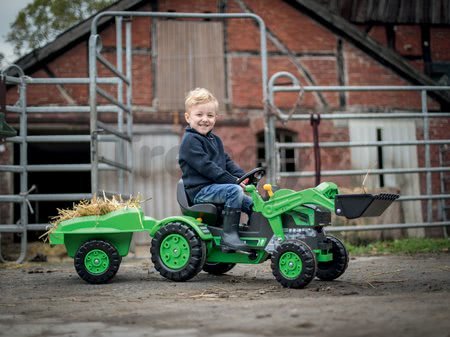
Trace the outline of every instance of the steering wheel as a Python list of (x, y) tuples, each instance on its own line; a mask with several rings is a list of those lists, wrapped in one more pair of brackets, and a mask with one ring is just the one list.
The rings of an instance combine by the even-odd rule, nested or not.
[(246, 173), (241, 177), (237, 180), (237, 184), (239, 184), (246, 180), (248, 177), (249, 181), (248, 184), (252, 184), (256, 187), (257, 186), (259, 182), (265, 174), (265, 168), (259, 167), (256, 168)]

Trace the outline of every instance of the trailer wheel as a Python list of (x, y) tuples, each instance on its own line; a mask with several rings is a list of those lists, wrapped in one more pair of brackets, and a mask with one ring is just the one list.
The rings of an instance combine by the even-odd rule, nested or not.
[(75, 254), (74, 263), (75, 268), (79, 276), (88, 283), (95, 284), (99, 284), (106, 283), (114, 277), (118, 270), (122, 259), (113, 245), (105, 241), (99, 240), (90, 240), (81, 245)]
[(226, 273), (236, 266), (236, 264), (234, 263), (226, 263), (216, 262), (218, 263), (210, 262), (206, 262), (203, 267), (203, 271), (207, 272), (207, 273), (215, 275), (221, 275)]
[(317, 264), (315, 254), (307, 244), (299, 240), (286, 240), (277, 247), (271, 258), (271, 267), (274, 275), (277, 280), (283, 287), (292, 288), (303, 288), (311, 282), (315, 276)]
[(172, 223), (164, 226), (157, 231), (152, 239), (151, 250), (151, 259), (157, 271), (165, 278), (175, 281), (186, 281), (197, 275), (202, 269), (206, 259), (206, 245), (198, 236), (195, 231), (185, 224), (177, 223)]
[(340, 240), (335, 237), (331, 236), (327, 236), (327, 239), (331, 241), (332, 247), (333, 260), (328, 262), (319, 262), (317, 271), (316, 275), (320, 280), (330, 281), (335, 279), (342, 275), (348, 267), (349, 257), (348, 253), (344, 245)]

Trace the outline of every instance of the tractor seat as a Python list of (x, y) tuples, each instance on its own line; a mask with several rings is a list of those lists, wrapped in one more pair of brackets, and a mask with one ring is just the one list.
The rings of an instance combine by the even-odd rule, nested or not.
[(191, 204), (185, 191), (184, 184), (182, 179), (180, 179), (177, 185), (177, 200), (180, 207), (183, 215), (190, 216), (196, 218), (201, 218), (204, 223), (211, 225), (216, 225), (217, 220), (221, 213), (224, 204), (214, 204), (210, 203), (198, 204), (191, 205)]

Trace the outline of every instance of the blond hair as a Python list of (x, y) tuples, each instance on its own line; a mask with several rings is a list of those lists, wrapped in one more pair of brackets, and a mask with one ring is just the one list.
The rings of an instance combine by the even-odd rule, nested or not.
[(219, 103), (213, 94), (211, 92), (204, 88), (195, 88), (197, 89), (192, 90), (186, 95), (185, 100), (185, 106), (186, 112), (189, 112), (192, 107), (198, 105), (208, 103), (214, 103), (216, 113), (218, 110)]

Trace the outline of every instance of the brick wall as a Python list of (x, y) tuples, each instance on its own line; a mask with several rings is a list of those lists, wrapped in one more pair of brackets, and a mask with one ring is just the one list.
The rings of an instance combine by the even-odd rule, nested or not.
[[(268, 41), (269, 61), (269, 76), (278, 71), (288, 71), (297, 76), (303, 85), (338, 85), (337, 42), (339, 37), (310, 18), (282, 1), (245, 0), (238, 2), (231, 0), (227, 2), (226, 12), (231, 13), (249, 11), (262, 17), (270, 33), (291, 52), (293, 59), (285, 55), (272, 43)], [(256, 24), (250, 19), (233, 19), (225, 21), (226, 43), (226, 78), (232, 107), (218, 124), (217, 133), (224, 138), (224, 143), (239, 163), (248, 170), (256, 163), (256, 133), (263, 131), (261, 69), (259, 32)], [(169, 123), (179, 119), (175, 111), (173, 115), (149, 112), (143, 107), (150, 107), (154, 98), (153, 81), (154, 71), (152, 61), (152, 18), (134, 18), (133, 23), (133, 103), (140, 107), (136, 113), (136, 123)], [(344, 80), (346, 85), (410, 85), (392, 71), (352, 45), (344, 41)], [(393, 109), (410, 110), (420, 110), (421, 104), (419, 94), (410, 92), (366, 92), (346, 94), (347, 109), (363, 109), (381, 111)], [(87, 41), (83, 41), (46, 64), (49, 70), (59, 77), (88, 77), (88, 60)], [(420, 28), (414, 26), (398, 26), (396, 30), (396, 49), (404, 55), (420, 55)], [(165, 0), (157, 2), (159, 11), (194, 12), (217, 12), (217, 1), (198, 1)], [(28, 105), (57, 104), (70, 104), (56, 86), (41, 86), (29, 86)], [(306, 111), (324, 111), (323, 102), (332, 110), (341, 110), (338, 93), (324, 93), (321, 98), (316, 94), (306, 94), (300, 109)], [(450, 33), (449, 28), (431, 28), (432, 56), (434, 60), (450, 60), (448, 44)], [(322, 169), (348, 168), (350, 164), (349, 151), (322, 150)], [(348, 140), (347, 127), (338, 127), (332, 123), (323, 121), (320, 126), (320, 140)], [(101, 31), (105, 57), (115, 64), (115, 27), (111, 26)], [(78, 104), (88, 104), (88, 87), (81, 85), (64, 85), (65, 92)], [(284, 126), (297, 133), (300, 141), (312, 141), (310, 122), (295, 122)], [(288, 109), (295, 103), (297, 96), (293, 93), (276, 95), (276, 105)], [(301, 151), (300, 170), (312, 170), (314, 166), (312, 151)], [(387, 45), (384, 27), (374, 26), (368, 35), (383, 45)], [(436, 126), (433, 137), (446, 139), (448, 132), (448, 122)], [(53, 122), (55, 118), (64, 121), (65, 116), (53, 116), (41, 115), (39, 122)], [(17, 99), (16, 88), (8, 90), (8, 100), (10, 104)], [(49, 77), (48, 73), (42, 69), (28, 75), (35, 77)], [(111, 74), (100, 64), (99, 75), (104, 76)], [(422, 61), (412, 60), (418, 70), (423, 68)], [(310, 80), (304, 77), (299, 65), (310, 75)], [(438, 105), (432, 102), (429, 109), (439, 109)], [(350, 184), (350, 180), (343, 178), (341, 183)], [(151, 10), (147, 4), (140, 10)], [(85, 115), (80, 121), (88, 122)], [(111, 85), (108, 90), (116, 92)], [(106, 102), (99, 98), (100, 103)]]
[(430, 32), (431, 48), (431, 56), (433, 60), (438, 61), (450, 61), (450, 50), (449, 45), (450, 27), (432, 27)]
[[(303, 84), (330, 85), (338, 85), (338, 72), (336, 60), (337, 37), (330, 31), (305, 15), (281, 1), (264, 1), (248, 0), (243, 2), (247, 9), (263, 18), (270, 32), (296, 56), (294, 61), (288, 57), (279, 55), (280, 51), (269, 41), (269, 52), (279, 52), (269, 56), (269, 75), (282, 70), (289, 71), (298, 77)], [(228, 70), (227, 79), (231, 88), (230, 96), (233, 108), (262, 108), (260, 56), (244, 52), (258, 52), (260, 47), (257, 25), (251, 20), (233, 19), (226, 22), (227, 39), (226, 44)], [(133, 23), (133, 96), (135, 105), (151, 106), (153, 98), (153, 73), (151, 51), (151, 36), (152, 20), (148, 18), (134, 18)], [(408, 83), (390, 70), (350, 44), (344, 42), (345, 75), (346, 85), (408, 85)], [(409, 93), (367, 93), (365, 94), (348, 94), (348, 104), (373, 108), (392, 108), (415, 109), (421, 108), (417, 95)], [(45, 65), (58, 77), (87, 77), (88, 63), (87, 40), (66, 51), (61, 55)], [(404, 54), (417, 55), (420, 51), (420, 29), (415, 26), (397, 26), (396, 31), (396, 48)], [(65, 104), (69, 103), (55, 86), (41, 86), (29, 86), (28, 101), (29, 105), (56, 104)], [(158, 2), (159, 10), (206, 12), (217, 12), (217, 4), (212, 1), (178, 1), (172, 0)], [(448, 28), (432, 28), (433, 55), (440, 59), (450, 58), (445, 38), (450, 34)], [(106, 58), (115, 64), (115, 27), (105, 28), (101, 33)], [(88, 87), (81, 85), (65, 85), (64, 88), (73, 100), (80, 104), (88, 104)], [(277, 95), (277, 105), (287, 108), (295, 102), (296, 96), (291, 94)], [(384, 27), (374, 26), (368, 35), (385, 45)], [(333, 108), (338, 108), (338, 95), (334, 93), (324, 93), (323, 97), (328, 105)], [(314, 108), (320, 106), (316, 95), (309, 95), (303, 102), (304, 108)], [(227, 12), (242, 12), (243, 8), (235, 1), (228, 1)], [(294, 62), (301, 65), (310, 75), (313, 82), (306, 80)], [(35, 77), (49, 77), (43, 69), (28, 75)], [(99, 64), (99, 76), (109, 76), (110, 72)], [(419, 70), (423, 64), (419, 61), (411, 61)], [(115, 90), (111, 85), (109, 89), (113, 94)], [(147, 5), (140, 10), (150, 10)], [(99, 102), (104, 102), (100, 97)]]
[(373, 39), (380, 44), (385, 47), (389, 46), (388, 45), (387, 40), (386, 28), (384, 26), (378, 25), (374, 25), (376, 26), (371, 27), (368, 33), (368, 36)]
[(400, 55), (405, 56), (422, 56), (421, 34), (421, 30), (420, 26), (408, 25), (395, 26), (395, 49)]

